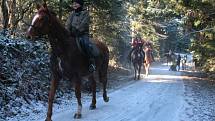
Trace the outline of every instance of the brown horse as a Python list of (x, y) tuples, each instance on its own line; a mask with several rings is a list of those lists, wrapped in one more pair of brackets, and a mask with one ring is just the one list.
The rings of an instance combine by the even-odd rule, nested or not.
[(92, 83), (92, 102), (89, 109), (96, 109), (96, 82), (94, 78), (94, 74), (98, 74), (100, 81), (103, 85), (103, 98), (105, 102), (109, 102), (109, 98), (106, 91), (107, 79), (107, 71), (109, 59), (109, 51), (106, 45), (98, 41), (94, 42), (100, 51), (99, 55), (96, 59), (96, 63), (97, 71), (93, 74), (94, 73), (89, 73), (88, 68), (89, 62), (88, 64), (88, 59), (82, 52), (79, 48), (76, 41), (75, 37), (71, 36), (68, 30), (67, 31), (59, 21), (53, 12), (48, 9), (46, 4), (41, 5), (43, 6), (38, 5), (37, 8), (38, 10), (32, 21), (32, 23), (27, 33), (31, 37), (44, 35), (48, 35), (48, 36), (52, 50), (50, 59), (52, 75), (51, 85), (49, 94), (48, 105), (48, 110), (47, 114), (46, 121), (51, 121), (53, 102), (57, 86), (59, 82), (62, 78), (64, 76), (68, 77), (70, 81), (72, 81), (75, 85), (75, 94), (78, 102), (78, 106), (77, 111), (74, 116), (74, 118), (81, 118), (82, 107), (81, 98), (81, 80), (84, 78), (88, 78)]
[(170, 62), (170, 66), (172, 62), (173, 63), (175, 55), (174, 53), (165, 53), (164, 55), (166, 58), (167, 67), (168, 66)]
[(145, 55), (145, 54), (142, 47), (143, 47), (143, 44), (138, 44), (134, 49), (134, 50), (131, 54), (131, 60), (133, 64), (134, 68), (134, 74), (135, 72), (134, 79), (136, 80), (138, 76), (138, 79), (140, 79), (140, 75), (142, 64), (143, 66), (143, 62)]
[(144, 53), (145, 51), (145, 57), (144, 61), (145, 73), (146, 71), (145, 76), (148, 76), (149, 72), (149, 71), (151, 64), (154, 60), (152, 53), (152, 47), (150, 46), (145, 46)]

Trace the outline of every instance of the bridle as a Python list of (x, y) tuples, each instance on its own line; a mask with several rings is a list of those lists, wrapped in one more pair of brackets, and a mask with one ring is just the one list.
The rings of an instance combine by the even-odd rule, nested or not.
[(24, 24), (30, 27), (34, 28), (35, 27), (31, 24), (30, 24), (27, 22), (23, 20), (21, 20)]
[[(50, 13), (44, 12), (42, 13), (44, 13), (44, 17), (43, 24), (45, 25), (49, 25), (49, 27), (51, 23), (50, 18), (51, 17)], [(37, 33), (41, 33), (40, 28), (34, 25), (28, 23), (23, 20), (21, 21), (28, 26), (33, 28), (35, 32), (36, 31)]]

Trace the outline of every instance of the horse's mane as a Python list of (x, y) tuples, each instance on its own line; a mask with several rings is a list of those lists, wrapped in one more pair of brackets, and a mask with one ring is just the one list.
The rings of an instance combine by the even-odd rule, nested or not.
[(38, 10), (38, 13), (44, 13), (49, 15), (49, 17), (51, 24), (52, 28), (51, 29), (55, 32), (52, 34), (57, 35), (58, 35), (60, 39), (61, 38), (62, 39), (66, 37), (71, 36), (69, 30), (66, 29), (62, 23), (63, 23), (57, 16), (57, 14), (50, 8), (42, 8)]

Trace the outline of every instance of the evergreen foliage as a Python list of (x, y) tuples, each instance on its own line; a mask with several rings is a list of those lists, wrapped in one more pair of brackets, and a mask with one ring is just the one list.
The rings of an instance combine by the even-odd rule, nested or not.
[[(215, 4), (213, 0), (162, 0), (89, 0), (85, 0), (85, 7), (90, 11), (92, 20), (91, 29), (91, 34), (95, 39), (99, 39), (107, 43), (112, 53), (112, 58), (117, 61), (124, 60), (129, 46), (129, 42), (134, 36), (139, 35), (145, 40), (148, 40), (152, 42), (154, 46), (154, 53), (159, 57), (161, 57), (170, 50), (177, 52), (187, 52), (191, 51), (195, 56), (198, 65), (202, 66), (214, 56), (214, 54), (208, 54), (215, 48), (214, 42), (215, 8)], [(1, 4), (4, 9), (1, 9), (1, 19), (4, 23), (0, 27), (5, 34), (5, 29), (7, 30), (11, 37), (23, 35), (27, 29), (30, 22), (34, 14), (36, 3), (43, 3), (43, 0), (8, 0), (6, 1), (2, 0)], [(47, 2), (50, 8), (54, 10), (63, 23), (66, 21), (71, 10), (72, 0), (49, 0)], [(8, 11), (4, 10), (8, 9)]]

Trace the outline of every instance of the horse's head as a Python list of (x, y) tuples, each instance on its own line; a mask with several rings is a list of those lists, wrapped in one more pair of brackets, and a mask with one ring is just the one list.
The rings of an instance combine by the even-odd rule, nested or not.
[(143, 48), (143, 44), (142, 43), (138, 43), (136, 47), (137, 52), (138, 51), (141, 51)]
[(48, 9), (46, 3), (42, 4), (44, 5), (37, 5), (37, 10), (38, 10), (36, 14), (33, 18), (32, 22), (27, 32), (27, 35), (31, 37), (39, 36), (48, 34), (51, 22), (51, 14)]

